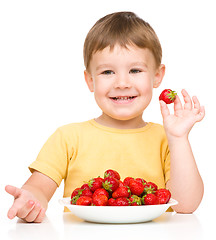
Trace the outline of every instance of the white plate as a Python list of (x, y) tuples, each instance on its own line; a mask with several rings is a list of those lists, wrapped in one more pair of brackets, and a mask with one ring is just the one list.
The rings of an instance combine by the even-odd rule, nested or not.
[(69, 209), (72, 213), (80, 218), (90, 222), (107, 223), (134, 223), (150, 221), (158, 217), (162, 214), (171, 206), (178, 204), (178, 202), (171, 198), (167, 204), (153, 205), (131, 206), (90, 206), (70, 205), (70, 197), (67, 198), (59, 199), (59, 203), (63, 205)]

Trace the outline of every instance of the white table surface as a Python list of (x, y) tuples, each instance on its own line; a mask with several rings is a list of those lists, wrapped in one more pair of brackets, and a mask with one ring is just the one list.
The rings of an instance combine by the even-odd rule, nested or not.
[(0, 207), (1, 214), (0, 215), (0, 225), (1, 239), (14, 239), (19, 240), (32, 239), (30, 240), (38, 239), (36, 240), (50, 239), (54, 240), (61, 239), (89, 239), (87, 240), (96, 239), (136, 239), (167, 239), (165, 240), (173, 239), (177, 240), (179, 239), (184, 240), (191, 239), (189, 240), (210, 239), (216, 239), (215, 229), (216, 225), (213, 218), (212, 220), (209, 213), (205, 212), (191, 214), (187, 214), (165, 213), (151, 222), (132, 224), (102, 224), (86, 222), (70, 213), (63, 213), (62, 206), (56, 205), (49, 207), (44, 222), (39, 224), (33, 223), (27, 223), (17, 218), (10, 220), (6, 217), (7, 209)]

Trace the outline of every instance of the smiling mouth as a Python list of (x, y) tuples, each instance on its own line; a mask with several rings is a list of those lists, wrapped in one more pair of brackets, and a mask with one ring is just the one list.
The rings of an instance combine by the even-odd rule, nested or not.
[(109, 98), (116, 102), (126, 102), (131, 101), (137, 97), (135, 96), (119, 96), (115, 97), (111, 97)]

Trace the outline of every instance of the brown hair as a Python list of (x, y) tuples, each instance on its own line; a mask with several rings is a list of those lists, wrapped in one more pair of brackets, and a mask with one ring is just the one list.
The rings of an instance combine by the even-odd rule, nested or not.
[(114, 47), (116, 43), (123, 47), (127, 48), (127, 45), (133, 44), (141, 48), (148, 48), (153, 54), (157, 68), (161, 63), (162, 53), (162, 49), (158, 38), (154, 30), (149, 24), (132, 12), (118, 12), (109, 14), (102, 18), (98, 20), (95, 24), (90, 30), (86, 37), (83, 50), (84, 58), (84, 63), (87, 70), (88, 70), (92, 55), (96, 52), (102, 50), (108, 46), (110, 46), (111, 51)]

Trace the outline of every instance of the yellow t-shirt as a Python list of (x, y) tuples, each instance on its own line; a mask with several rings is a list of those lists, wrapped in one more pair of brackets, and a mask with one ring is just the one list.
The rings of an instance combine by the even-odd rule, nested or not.
[(82, 123), (74, 123), (58, 128), (54, 134), (49, 138), (42, 148), (36, 160), (29, 167), (31, 171), (36, 170), (46, 175), (55, 181), (59, 185), (64, 178), (64, 197), (69, 197), (74, 189), (81, 186), (84, 182), (99, 176), (103, 177), (105, 170), (110, 169), (116, 170), (120, 173), (122, 181), (126, 177), (130, 176), (135, 178), (142, 177), (147, 181), (151, 181), (157, 184), (159, 188), (164, 188), (166, 183), (169, 179), (170, 175), (170, 157), (168, 145), (165, 133), (163, 126), (150, 122), (144, 127), (136, 129), (117, 129), (108, 127), (101, 125), (94, 120), (90, 120)]

